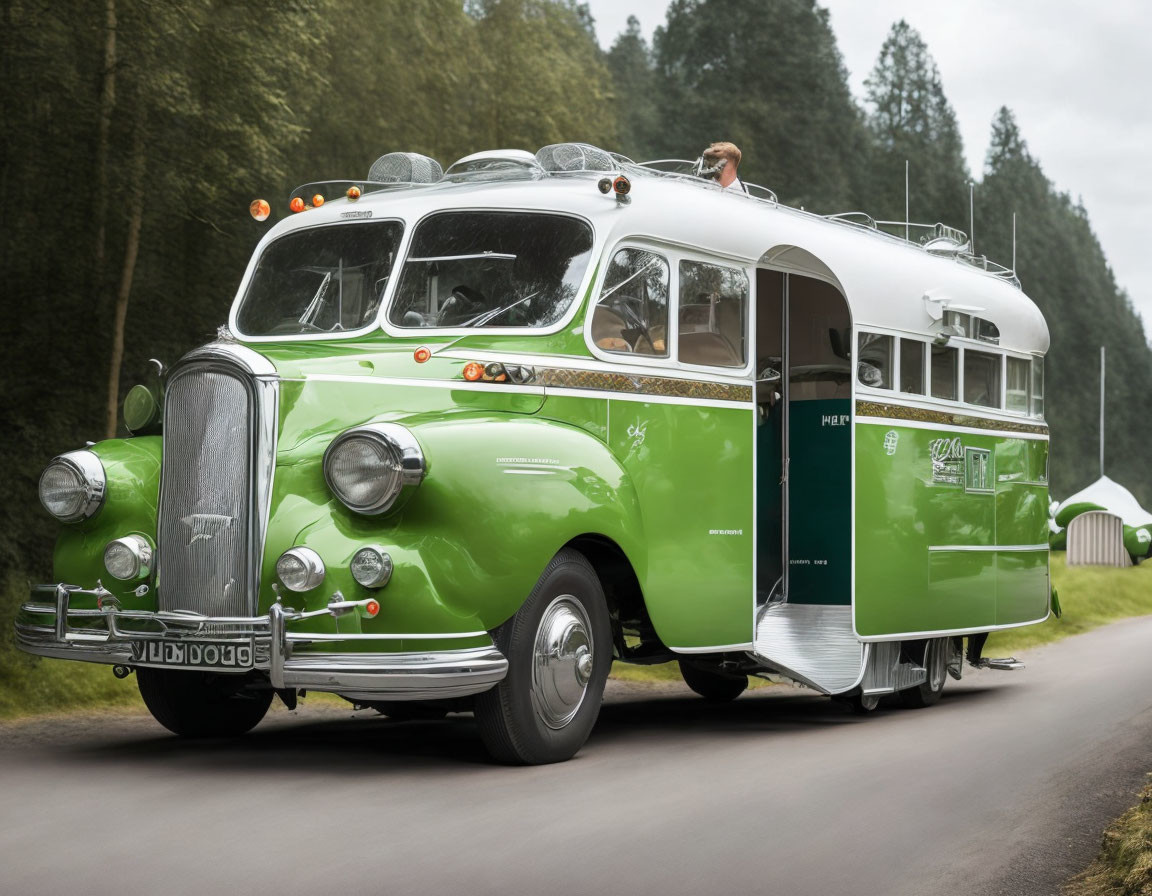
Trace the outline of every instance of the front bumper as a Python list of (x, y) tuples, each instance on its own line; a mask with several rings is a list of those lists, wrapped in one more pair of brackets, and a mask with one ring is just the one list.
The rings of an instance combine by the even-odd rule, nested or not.
[[(15, 625), (18, 646), (27, 652), (48, 657), (130, 666), (144, 666), (241, 674), (256, 670), (266, 673), (273, 688), (326, 691), (361, 700), (426, 700), (462, 697), (488, 690), (505, 677), (509, 661), (493, 646), (429, 652), (375, 653), (329, 653), (295, 650), (300, 646), (354, 640), (395, 640), (395, 636), (353, 635), (288, 631), (286, 624), (325, 614), (339, 615), (357, 607), (357, 603), (334, 599), (324, 611), (297, 612), (274, 603), (266, 617), (210, 617), (192, 613), (123, 610), (108, 591), (61, 584), (34, 586), (31, 600), (21, 606)], [(96, 598), (98, 609), (77, 609), (69, 606), (74, 595)], [(441, 640), (453, 635), (431, 634), (426, 638)], [(476, 637), (477, 633), (466, 633), (457, 637)]]

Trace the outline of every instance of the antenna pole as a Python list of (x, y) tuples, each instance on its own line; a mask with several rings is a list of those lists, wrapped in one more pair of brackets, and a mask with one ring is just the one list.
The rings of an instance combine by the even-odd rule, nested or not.
[(910, 163), (906, 159), (905, 164), (905, 240), (910, 242), (910, 179), (909, 175), (910, 169)]
[(1105, 346), (1100, 346), (1100, 433), (1099, 437), (1100, 443), (1100, 476), (1104, 476), (1105, 425)]
[(1017, 264), (1017, 251), (1016, 224), (1017, 214), (1013, 211), (1012, 220), (1012, 269), (1015, 274)]
[(970, 180), (970, 231), (969, 235), (970, 239), (970, 250), (972, 255), (975, 256), (974, 222), (974, 182)]

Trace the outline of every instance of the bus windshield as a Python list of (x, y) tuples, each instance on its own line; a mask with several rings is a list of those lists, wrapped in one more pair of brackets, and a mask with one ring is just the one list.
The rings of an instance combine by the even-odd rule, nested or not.
[(591, 228), (579, 219), (558, 215), (520, 212), (462, 211), (437, 214), (418, 224), (387, 319), (395, 326), (406, 328), (544, 327), (559, 321), (572, 304), (589, 263), (593, 240)]
[(355, 331), (374, 323), (396, 258), (404, 226), (398, 221), (376, 221), (316, 227), (292, 232), (273, 241), (263, 251), (237, 314), (237, 327), (243, 335), (270, 336)]

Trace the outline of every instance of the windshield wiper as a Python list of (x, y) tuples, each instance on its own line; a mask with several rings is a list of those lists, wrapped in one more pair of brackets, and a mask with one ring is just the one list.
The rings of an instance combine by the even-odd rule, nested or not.
[(323, 305), (324, 297), (332, 279), (332, 274), (330, 270), (325, 276), (309, 304), (299, 319), (298, 323), (305, 326), (316, 326), (313, 322), (318, 315), (320, 310)]
[(544, 290), (540, 289), (507, 305), (478, 315), (458, 325), (462, 327), (482, 326), (494, 318), (531, 299), (540, 294)]

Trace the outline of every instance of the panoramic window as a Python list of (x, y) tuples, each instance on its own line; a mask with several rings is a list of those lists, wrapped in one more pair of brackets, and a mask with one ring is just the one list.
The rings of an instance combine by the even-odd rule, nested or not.
[(685, 363), (724, 367), (743, 367), (746, 362), (748, 279), (743, 270), (698, 262), (682, 261), (679, 266), (679, 333), (678, 342), (679, 360)]
[(404, 225), (395, 221), (378, 221), (370, 223), (344, 224), (310, 228), (286, 234), (265, 246), (237, 314), (237, 326), (242, 334), (254, 336), (298, 335), (356, 330), (373, 323), (394, 264)]
[(992, 408), (1001, 408), (1001, 355), (968, 350), (964, 353), (964, 401), (969, 404)]
[(395, 326), (409, 328), (542, 327), (557, 323), (572, 305), (589, 262), (593, 240), (591, 228), (583, 222), (567, 216), (518, 212), (462, 211), (437, 214), (418, 224), (387, 319)]
[(1044, 362), (1042, 357), (1033, 357), (1032, 362), (1032, 393), (1031, 412), (1034, 417), (1044, 417)]
[(892, 361), (894, 340), (892, 336), (861, 332), (858, 339), (857, 374), (859, 382), (863, 385), (875, 388), (892, 389)]
[(1005, 360), (1007, 365), (1006, 376), (1006, 406), (1007, 410), (1019, 413), (1029, 413), (1030, 362), (1024, 359), (1009, 357)]
[(950, 400), (956, 400), (958, 396), (958, 368), (959, 349), (933, 344), (931, 348), (930, 373), (930, 385), (932, 397)]
[(952, 311), (945, 311), (943, 322), (946, 327), (950, 327), (956, 332), (953, 334), (961, 337), (973, 337), (972, 319), (970, 315), (964, 312)]
[(973, 323), (974, 331), (974, 338), (988, 343), (999, 344), (1000, 335), (998, 327), (990, 321), (982, 319), (974, 319)]
[(641, 249), (625, 248), (615, 254), (607, 271), (603, 287), (592, 318), (591, 335), (596, 346), (605, 351), (663, 357), (668, 356), (667, 339), (669, 283), (670, 275), (668, 262), (661, 256)]
[(921, 395), (925, 394), (925, 343), (916, 340), (900, 339), (900, 392)]

